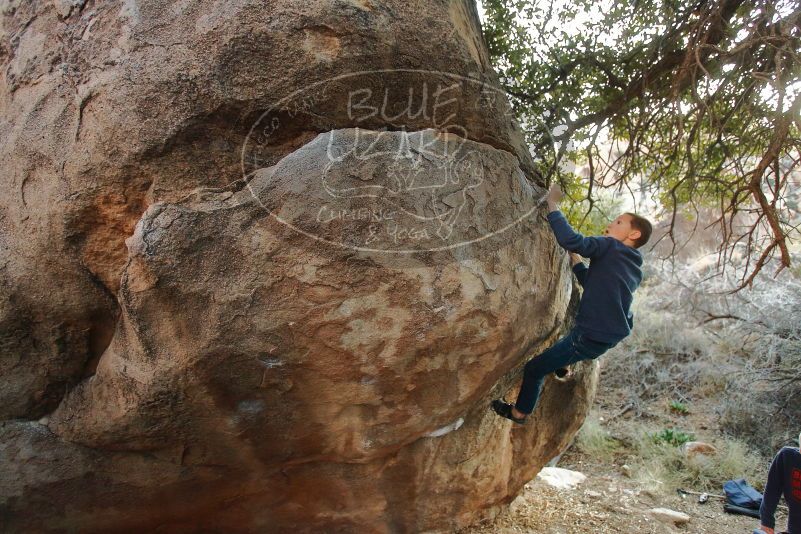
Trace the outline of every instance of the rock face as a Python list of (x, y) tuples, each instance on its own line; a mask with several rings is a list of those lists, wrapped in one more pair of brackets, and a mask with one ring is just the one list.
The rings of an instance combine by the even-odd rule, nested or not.
[(597, 379), (594, 364), (583, 365), (567, 382), (548, 381), (529, 426), (515, 429), (488, 409), (490, 398), (517, 391), (522, 364), (560, 335), (574, 294), (567, 262), (542, 218), (537, 170), (490, 68), (474, 8), (469, 0), (436, 1), (424, 5), (391, 0), (219, 2), (57, 0), (3, 3), (1, 153), (6, 192), (0, 205), (0, 519), (3, 531), (59, 531), (392, 532), (450, 531), (498, 511), (571, 439), (585, 416)]

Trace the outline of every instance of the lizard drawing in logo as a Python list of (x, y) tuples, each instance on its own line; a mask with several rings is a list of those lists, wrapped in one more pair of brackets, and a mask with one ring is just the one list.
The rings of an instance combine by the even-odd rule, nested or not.
[(443, 241), (450, 237), (458, 220), (465, 211), (471, 191), (484, 183), (484, 170), (480, 152), (466, 149), (466, 137), (431, 129), (412, 132), (356, 129), (329, 131), (327, 149), (328, 162), (321, 175), (324, 190), (334, 199), (368, 199), (391, 208), (419, 227), (430, 229)]

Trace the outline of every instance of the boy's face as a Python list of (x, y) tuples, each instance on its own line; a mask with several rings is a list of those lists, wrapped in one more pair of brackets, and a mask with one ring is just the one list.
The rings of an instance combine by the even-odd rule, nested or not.
[(641, 234), (639, 230), (635, 230), (631, 225), (632, 216), (626, 214), (622, 214), (613, 221), (609, 223), (604, 231), (604, 235), (613, 237), (618, 240), (625, 243), (630, 246), (633, 246), (633, 243)]

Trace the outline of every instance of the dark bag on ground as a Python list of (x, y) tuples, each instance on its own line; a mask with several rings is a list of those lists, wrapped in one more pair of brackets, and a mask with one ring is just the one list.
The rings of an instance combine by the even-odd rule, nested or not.
[(724, 510), (729, 513), (747, 515), (752, 517), (759, 518), (759, 511), (762, 501), (762, 494), (752, 487), (744, 479), (728, 480), (722, 486), (728, 502), (724, 504)]
[(724, 503), (724, 511), (728, 513), (740, 515), (744, 515), (759, 519), (760, 517), (760, 513), (758, 509), (754, 509), (741, 507), (729, 504), (730, 503)]

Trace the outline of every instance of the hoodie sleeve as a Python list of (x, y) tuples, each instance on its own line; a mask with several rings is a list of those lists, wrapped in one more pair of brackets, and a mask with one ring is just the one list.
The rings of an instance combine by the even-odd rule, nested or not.
[(575, 264), (572, 269), (582, 287), (584, 287), (584, 285), (588, 268), (583, 262), (578, 262), (580, 263)]
[(606, 253), (609, 249), (611, 245), (611, 237), (586, 237), (581, 234), (576, 232), (570, 225), (564, 216), (558, 209), (547, 214), (547, 219), (555, 235), (557, 241), (561, 247), (571, 252), (574, 252), (586, 258), (596, 258)]
[(783, 487), (783, 483), (782, 476), (784, 471), (783, 466), (783, 451), (779, 451), (771, 463), (760, 509), (760, 523), (766, 527), (775, 528), (775, 519), (774, 515)]

